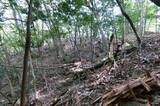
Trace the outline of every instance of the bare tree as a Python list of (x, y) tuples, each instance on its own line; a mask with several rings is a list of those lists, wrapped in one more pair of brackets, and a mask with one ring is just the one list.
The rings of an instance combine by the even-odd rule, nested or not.
[(30, 29), (32, 19), (31, 18), (32, 14), (31, 16), (32, 10), (32, 0), (30, 0), (29, 6), (28, 9), (29, 9), (28, 13), (27, 22), (26, 36), (25, 51), (24, 55), (23, 68), (23, 74), (22, 78), (21, 91), (21, 102), (20, 106), (25, 106), (25, 100), (26, 86), (27, 75), (28, 67), (29, 53), (30, 49), (31, 35), (31, 27)]

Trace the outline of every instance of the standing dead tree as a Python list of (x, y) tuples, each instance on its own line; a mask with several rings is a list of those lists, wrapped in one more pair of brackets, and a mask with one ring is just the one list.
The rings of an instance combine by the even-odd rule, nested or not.
[(31, 38), (31, 26), (30, 28), (31, 24), (31, 20), (32, 21), (31, 17), (32, 9), (32, 0), (30, 0), (29, 7), (28, 6), (29, 11), (28, 12), (27, 23), (26, 36), (25, 51), (24, 55), (23, 68), (22, 82), (21, 87), (21, 97), (20, 106), (25, 106), (25, 100), (26, 86), (27, 76), (28, 66), (29, 54), (30, 50)]

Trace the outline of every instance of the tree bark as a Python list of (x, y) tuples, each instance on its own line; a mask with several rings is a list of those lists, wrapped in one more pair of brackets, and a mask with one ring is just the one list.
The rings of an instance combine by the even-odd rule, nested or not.
[(138, 45), (142, 44), (141, 43), (141, 40), (139, 36), (133, 23), (131, 19), (124, 10), (122, 6), (121, 5), (120, 1), (118, 0), (116, 0), (117, 3), (124, 17), (127, 19), (131, 26), (133, 31), (134, 31), (135, 35), (136, 36)]
[(160, 0), (149, 0), (158, 6), (160, 7)]
[(25, 51), (24, 55), (23, 68), (22, 82), (21, 87), (21, 97), (20, 106), (25, 106), (25, 99), (26, 87), (27, 75), (28, 67), (29, 53), (30, 49), (31, 35), (31, 27), (30, 29), (32, 19), (31, 18), (32, 14), (31, 16), (32, 10), (32, 0), (30, 0), (29, 7), (28, 6), (29, 11), (28, 12), (27, 23), (26, 36)]

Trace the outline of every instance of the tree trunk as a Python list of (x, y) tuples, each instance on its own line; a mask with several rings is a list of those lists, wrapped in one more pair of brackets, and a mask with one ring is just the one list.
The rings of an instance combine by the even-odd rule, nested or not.
[(140, 46), (141, 42), (141, 40), (139, 36), (133, 23), (131, 19), (124, 10), (122, 6), (121, 5), (120, 1), (118, 0), (116, 0), (117, 3), (120, 8), (120, 9), (122, 13), (124, 17), (125, 15), (126, 20), (127, 19), (131, 26), (133, 31), (134, 31), (135, 35), (136, 36), (138, 45)]
[(96, 5), (93, 0), (90, 0), (91, 7), (90, 5), (87, 5), (88, 8), (92, 11), (96, 21), (96, 23), (98, 27), (99, 31), (101, 35), (102, 42), (103, 46), (103, 49), (106, 51), (108, 47), (107, 43), (107, 39), (103, 30), (100, 24), (99, 13), (98, 13)]
[(160, 7), (160, 0), (149, 0), (151, 1), (155, 4)]
[(29, 53), (30, 49), (31, 35), (31, 27), (30, 29), (32, 19), (31, 18), (32, 14), (31, 16), (32, 10), (32, 0), (30, 0), (29, 7), (28, 6), (29, 11), (28, 12), (27, 23), (26, 36), (25, 51), (24, 55), (23, 68), (22, 82), (21, 87), (21, 97), (20, 106), (25, 106), (25, 97), (26, 89), (27, 75), (28, 67)]
[(156, 19), (155, 26), (155, 32), (158, 33), (158, 25), (159, 27), (158, 22), (158, 15), (157, 17), (158, 13), (158, 8), (156, 7), (155, 11), (156, 11), (155, 15), (156, 13), (156, 17), (155, 21)]
[(145, 8), (144, 3), (145, 5), (145, 0), (141, 0), (140, 3), (141, 15), (140, 28), (139, 27), (140, 31), (139, 31), (141, 36), (143, 36), (145, 31), (145, 17), (144, 19), (145, 15)]

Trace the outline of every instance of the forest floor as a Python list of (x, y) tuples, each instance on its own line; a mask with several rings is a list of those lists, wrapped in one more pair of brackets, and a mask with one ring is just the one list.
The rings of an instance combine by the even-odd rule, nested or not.
[[(45, 50), (43, 54), (44, 54), (42, 61), (44, 62), (43, 66), (36, 67), (36, 64), (41, 64), (33, 59), (34, 69), (36, 77), (36, 88), (32, 86), (32, 89), (36, 90), (35, 92), (32, 90), (30, 96), (30, 101), (34, 102), (38, 106), (48, 106), (48, 104), (54, 104), (57, 106), (98, 106), (98, 103), (93, 105), (93, 102), (98, 98), (108, 92), (114, 87), (123, 83), (127, 82), (132, 79), (132, 80), (136, 78), (147, 71), (147, 72), (158, 71), (160, 70), (160, 35), (152, 33), (142, 37), (142, 49), (140, 54), (137, 50), (134, 50), (128, 54), (123, 53), (119, 55), (118, 59), (114, 61), (113, 65), (109, 63), (98, 69), (94, 70), (85, 70), (93, 64), (89, 61), (83, 60), (86, 58), (85, 55), (87, 56), (87, 51), (83, 51), (83, 59), (70, 63), (69, 62), (62, 64), (54, 64), (50, 58), (51, 55), (49, 51)], [(154, 106), (160, 106), (160, 92), (157, 91), (151, 94), (141, 95), (141, 98), (149, 99), (151, 104)], [(22, 60), (22, 56), (16, 56), (11, 59), (11, 64), (15, 65), (16, 64), (21, 64)], [(95, 62), (106, 57), (100, 51), (96, 53), (102, 54), (102, 56), (98, 58)], [(5, 90), (10, 88), (8, 88), (4, 87), (0, 90), (5, 94), (10, 91)], [(130, 42), (134, 43), (134, 39), (127, 39), (126, 41), (130, 40)], [(30, 83), (34, 83), (31, 77)], [(2, 95), (0, 98), (4, 98)], [(47, 65), (49, 67), (44, 67)]]

